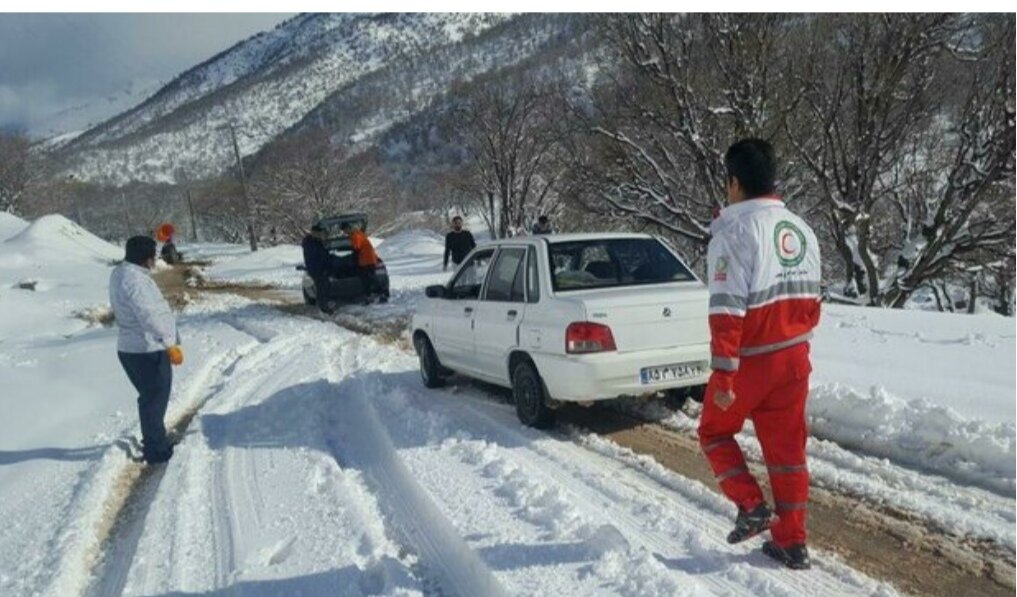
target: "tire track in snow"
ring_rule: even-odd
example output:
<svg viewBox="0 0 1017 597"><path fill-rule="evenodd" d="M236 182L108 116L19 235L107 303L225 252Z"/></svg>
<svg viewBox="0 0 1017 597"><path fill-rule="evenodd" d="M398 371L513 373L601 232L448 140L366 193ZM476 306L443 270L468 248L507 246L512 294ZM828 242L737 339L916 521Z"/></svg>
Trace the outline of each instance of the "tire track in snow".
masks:
<svg viewBox="0 0 1017 597"><path fill-rule="evenodd" d="M237 548L245 544L245 529L253 528L248 520L240 520L237 513L256 511L251 505L261 498L257 491L247 486L257 478L229 465L238 461L242 467L252 455L248 449L238 456L235 450L227 450L223 457L216 458L204 434L199 434L186 452L186 459L176 460L174 473L178 481L174 487L180 492L174 499L177 510L170 538L173 548L170 552L168 585L179 588L207 581L217 588L228 587L238 569ZM298 374L302 353L293 349L306 340L298 336L277 337L274 333L271 338L265 337L243 360L235 363L218 387L214 402L210 404L213 410L231 412L249 405L247 399L261 397L291 383ZM134 574L144 579L158 563L145 561ZM154 580L143 587L149 592L159 591L167 579L156 576ZM188 571L209 569L209 562L212 570L203 578L196 578ZM194 523L199 514L194 505L204 508L205 525ZM241 329L246 329L248 322L236 320ZM201 409L199 414L206 414L209 409Z"/></svg>
<svg viewBox="0 0 1017 597"><path fill-rule="evenodd" d="M373 487L382 509L391 520L402 544L416 553L428 575L440 588L443 593L454 595L496 597L507 594L486 564L466 543L433 502L428 494L415 480L399 456L385 428L368 399L368 394L378 388L370 388L363 377L345 377L342 387L348 390L342 398L344 409L342 417L333 422L336 432L329 442L339 466L359 468ZM355 351L360 343L359 339L344 346L343 354L347 364L343 371L357 371L359 363L350 358L350 351Z"/></svg>
<svg viewBox="0 0 1017 597"><path fill-rule="evenodd" d="M168 465L151 466L125 459L119 469L103 508L103 516L96 527L94 538L85 553L85 569L90 571L93 579L88 592L97 595L120 595L127 580L126 576L144 526L144 521ZM207 388L203 397L191 403L166 429L182 439L196 413L220 392L224 383L246 353L246 349L236 349L215 360L193 382L188 392L191 396L198 394L201 388ZM217 379L221 382L211 386L212 379Z"/></svg>
<svg viewBox="0 0 1017 597"><path fill-rule="evenodd" d="M103 516L97 527L92 547L86 550L85 569L91 571L92 582L84 591L96 595L121 595L127 580L138 542L143 532L146 518L168 465L151 466L127 460L120 468L103 508ZM277 334L257 324L249 324L231 313L220 317L211 317L253 338L257 343L234 348L215 360L200 373L185 392L191 396L190 404L167 427L168 433L183 440L194 418L212 400L223 393L242 361L247 369L254 368L300 342L300 338L287 338L285 342L271 342ZM224 553L217 552L217 570L232 565L232 538L219 534L220 545L228 549ZM203 397L197 400L192 397L206 387ZM177 458L177 466L187 466ZM220 562L224 557L227 563Z"/></svg>

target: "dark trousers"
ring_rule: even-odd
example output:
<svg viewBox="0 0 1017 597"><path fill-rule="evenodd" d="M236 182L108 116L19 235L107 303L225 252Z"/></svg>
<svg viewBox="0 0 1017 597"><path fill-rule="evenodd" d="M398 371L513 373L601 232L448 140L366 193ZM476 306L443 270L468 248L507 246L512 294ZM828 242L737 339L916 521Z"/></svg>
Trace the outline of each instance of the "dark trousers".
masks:
<svg viewBox="0 0 1017 597"><path fill-rule="evenodd" d="M358 266L358 273L365 295L376 294L383 294L387 299L387 294L384 294L378 283L375 270L377 266L372 265L368 266Z"/></svg>
<svg viewBox="0 0 1017 597"><path fill-rule="evenodd" d="M164 461L172 455L172 447L167 440L164 419L171 391L172 379L172 370L168 355L164 350L146 353L132 353L118 352L119 359L130 381L138 392L138 408L143 440L143 454L145 459L151 461Z"/></svg>

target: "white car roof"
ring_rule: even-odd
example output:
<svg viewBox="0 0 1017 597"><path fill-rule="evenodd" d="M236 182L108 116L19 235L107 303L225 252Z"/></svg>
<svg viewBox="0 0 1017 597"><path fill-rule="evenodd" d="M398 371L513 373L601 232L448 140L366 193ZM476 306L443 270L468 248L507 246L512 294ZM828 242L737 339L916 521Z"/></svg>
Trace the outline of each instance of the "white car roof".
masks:
<svg viewBox="0 0 1017 597"><path fill-rule="evenodd" d="M580 241L623 239L641 239L654 238L650 235L643 233L570 233L566 234L540 235L534 236L520 236L489 241L481 244L487 246L495 246L517 244L531 245L546 241L552 243Z"/></svg>

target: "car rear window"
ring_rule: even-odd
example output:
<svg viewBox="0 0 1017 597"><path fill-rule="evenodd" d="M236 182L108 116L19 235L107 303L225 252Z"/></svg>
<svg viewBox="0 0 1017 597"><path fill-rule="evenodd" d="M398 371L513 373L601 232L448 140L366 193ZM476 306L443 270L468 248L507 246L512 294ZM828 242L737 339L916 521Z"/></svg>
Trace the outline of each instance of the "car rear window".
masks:
<svg viewBox="0 0 1017 597"><path fill-rule="evenodd" d="M554 290L561 291L626 286L696 280L692 274L660 241L650 238L635 238L631 239L599 239L550 243L549 254Z"/></svg>

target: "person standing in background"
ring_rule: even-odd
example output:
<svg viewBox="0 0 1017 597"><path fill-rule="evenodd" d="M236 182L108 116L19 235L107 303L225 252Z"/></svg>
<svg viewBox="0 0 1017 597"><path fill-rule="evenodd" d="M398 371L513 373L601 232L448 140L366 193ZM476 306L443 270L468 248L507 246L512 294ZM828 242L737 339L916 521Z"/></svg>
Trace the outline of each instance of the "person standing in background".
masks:
<svg viewBox="0 0 1017 597"><path fill-rule="evenodd" d="M450 257L454 266L458 266L476 245L473 235L467 230L463 229L463 221L461 216L455 216L452 220L452 230L447 233L445 239L445 245L443 261L443 270L447 270Z"/></svg>
<svg viewBox="0 0 1017 597"><path fill-rule="evenodd" d="M532 228L532 235L550 235L555 234L554 228L553 228L547 215L540 215L536 224L535 222Z"/></svg>
<svg viewBox="0 0 1017 597"><path fill-rule="evenodd" d="M172 365L179 365L184 361L174 315L150 273L156 258L156 240L146 236L135 236L127 240L125 260L113 269L109 282L109 295L118 331L117 351L120 362L130 381L139 394L137 399L142 438L142 456L149 464L167 462L173 456L173 447L167 437L164 421L172 386Z"/></svg>

